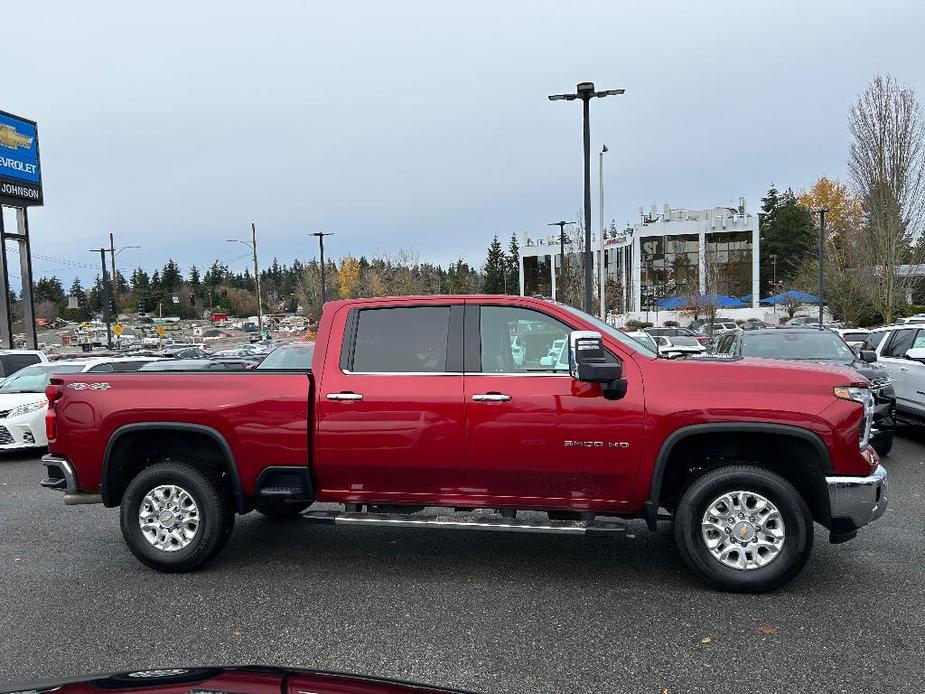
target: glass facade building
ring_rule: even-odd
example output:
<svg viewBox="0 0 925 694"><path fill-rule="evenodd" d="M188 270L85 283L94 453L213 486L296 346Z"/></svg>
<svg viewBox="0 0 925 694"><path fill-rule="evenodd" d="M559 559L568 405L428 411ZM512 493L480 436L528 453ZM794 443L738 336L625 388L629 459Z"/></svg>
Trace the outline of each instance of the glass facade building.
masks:
<svg viewBox="0 0 925 694"><path fill-rule="evenodd" d="M739 298L752 293L752 232L747 232L709 233L705 235L706 246L705 251L705 277L708 294L724 294Z"/></svg>

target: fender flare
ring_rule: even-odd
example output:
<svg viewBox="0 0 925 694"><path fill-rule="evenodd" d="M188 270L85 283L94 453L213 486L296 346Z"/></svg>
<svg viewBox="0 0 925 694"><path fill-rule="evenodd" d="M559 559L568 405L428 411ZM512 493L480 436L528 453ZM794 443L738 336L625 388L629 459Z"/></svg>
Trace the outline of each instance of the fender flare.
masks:
<svg viewBox="0 0 925 694"><path fill-rule="evenodd" d="M112 452L115 445L124 435L140 431L162 431L166 430L195 433L205 435L211 439L218 445L226 459L233 493L235 507L238 513L246 513L246 506L240 476L236 460L230 446L224 436L214 428L199 424L176 422L147 422L123 425L115 430L108 440L103 457L102 472L100 483L100 491L105 506L110 506L108 491L109 466Z"/></svg>
<svg viewBox="0 0 925 694"><path fill-rule="evenodd" d="M810 443L816 452L821 463L823 475L832 475L831 457L827 448L821 438L813 432L797 426L771 423L749 422L722 422L690 425L675 430L663 441L653 468L649 494L643 509L643 516L649 528L655 531L658 517L659 499L665 469L672 451L679 442L692 436L713 433L750 433L773 434L797 438Z"/></svg>

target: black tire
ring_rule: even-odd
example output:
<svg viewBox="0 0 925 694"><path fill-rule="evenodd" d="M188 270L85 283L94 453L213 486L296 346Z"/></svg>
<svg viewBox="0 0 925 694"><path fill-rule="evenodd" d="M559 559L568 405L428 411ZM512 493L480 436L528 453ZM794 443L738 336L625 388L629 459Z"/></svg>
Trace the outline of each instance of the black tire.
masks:
<svg viewBox="0 0 925 694"><path fill-rule="evenodd" d="M777 474L761 468L743 465L725 467L713 470L694 481L683 494L675 511L675 540L685 562L700 578L713 587L723 591L756 593L771 591L785 584L797 575L809 557L813 542L813 523L810 511L804 499L792 484ZM707 507L724 492L744 491L759 493L774 504L780 512L786 533L780 553L765 565L757 568L743 569L729 567L711 554L703 537L701 526Z"/></svg>
<svg viewBox="0 0 925 694"><path fill-rule="evenodd" d="M880 457L884 457L888 455L892 449L894 441L894 436L892 433L888 435L879 437L871 444Z"/></svg>
<svg viewBox="0 0 925 694"><path fill-rule="evenodd" d="M230 498L218 479L187 463L172 461L165 461L145 468L129 483L121 502L120 517L123 536L132 553L145 565L162 572L182 572L194 570L218 553L230 536L234 521L233 509ZM164 484L177 485L188 492L198 507L199 524L189 544L181 549L170 551L158 549L145 538L138 520L140 506L145 496L153 489Z"/></svg>
<svg viewBox="0 0 925 694"><path fill-rule="evenodd" d="M263 499L257 501L255 508L261 514L269 518L278 520L291 519L298 517L301 513L311 506L311 502L297 502L289 503L279 500L269 500Z"/></svg>

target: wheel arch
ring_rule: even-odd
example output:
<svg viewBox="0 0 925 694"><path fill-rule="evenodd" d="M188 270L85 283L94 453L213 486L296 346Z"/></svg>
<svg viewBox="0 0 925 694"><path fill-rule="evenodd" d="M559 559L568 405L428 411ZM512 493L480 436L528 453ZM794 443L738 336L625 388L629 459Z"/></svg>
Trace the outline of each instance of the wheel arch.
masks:
<svg viewBox="0 0 925 694"><path fill-rule="evenodd" d="M688 459L683 457L685 453L693 452L703 461L705 455L712 452L721 455L726 452L753 454L760 451L756 459L748 459L754 464L779 474L792 483L804 496L816 520L824 525L830 521L828 496L825 487L825 476L832 474L832 464L829 452L821 438L813 432L796 426L771 423L740 422L698 424L683 427L671 433L661 445L653 470L649 494L643 510L643 515L650 529L655 529L659 508L668 496L677 491L678 473ZM784 450L791 454L797 465L787 465L768 460L768 455ZM718 467L721 463L710 463L706 468Z"/></svg>
<svg viewBox="0 0 925 694"><path fill-rule="evenodd" d="M135 446L153 443L159 452L170 451L173 446L181 442L191 445L188 452L206 454L206 458L198 459L208 461L228 474L228 480L235 508L240 513L246 513L247 507L236 459L225 437L214 428L200 424L173 422L144 422L124 425L115 430L108 440L103 458L100 492L105 506L112 507L119 505L123 493L132 477L147 465L123 465L123 456L128 456Z"/></svg>

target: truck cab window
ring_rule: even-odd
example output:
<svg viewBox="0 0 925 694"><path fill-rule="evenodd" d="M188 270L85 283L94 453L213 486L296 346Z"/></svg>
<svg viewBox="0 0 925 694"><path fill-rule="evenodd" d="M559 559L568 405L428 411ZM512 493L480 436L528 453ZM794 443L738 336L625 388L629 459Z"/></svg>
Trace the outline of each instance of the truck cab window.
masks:
<svg viewBox="0 0 925 694"><path fill-rule="evenodd" d="M556 319L534 310L503 306L482 306L480 314L481 364L483 373L530 373L537 372L568 373L568 339L570 328Z"/></svg>
<svg viewBox="0 0 925 694"><path fill-rule="evenodd" d="M447 306L417 306L411 307L360 310L359 315L351 371L356 372L400 373L405 372L445 372L450 310Z"/></svg>

